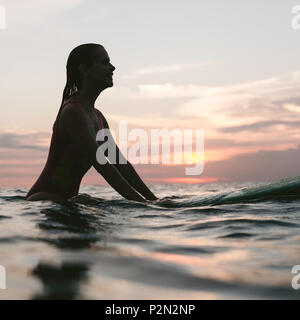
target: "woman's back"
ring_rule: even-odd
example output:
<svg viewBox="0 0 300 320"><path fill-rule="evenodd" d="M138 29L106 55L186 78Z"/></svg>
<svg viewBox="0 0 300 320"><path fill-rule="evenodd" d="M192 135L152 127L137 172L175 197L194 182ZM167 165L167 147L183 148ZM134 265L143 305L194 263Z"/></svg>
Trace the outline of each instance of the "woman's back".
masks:
<svg viewBox="0 0 300 320"><path fill-rule="evenodd" d="M69 99L62 107L61 112L54 126L50 146L49 152L46 164L40 176L28 193L27 197L38 192L49 192L58 194L66 199L78 194L80 183L83 176L90 168L92 164L86 158L75 145L65 129L62 117L60 116L64 113L64 109L69 107L78 108L82 111L82 117L85 117L89 126L90 132L94 138L102 123L101 117L99 115L95 115L94 119L91 117L80 103L73 99Z"/></svg>

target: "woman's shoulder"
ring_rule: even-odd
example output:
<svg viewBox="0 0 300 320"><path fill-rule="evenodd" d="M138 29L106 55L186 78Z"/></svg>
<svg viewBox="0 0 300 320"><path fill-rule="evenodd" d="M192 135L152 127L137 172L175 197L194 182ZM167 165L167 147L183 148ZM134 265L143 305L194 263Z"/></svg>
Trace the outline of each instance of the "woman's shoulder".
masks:
<svg viewBox="0 0 300 320"><path fill-rule="evenodd" d="M82 111L80 107L80 103L78 101L71 99L69 99L64 102L62 110L62 114L78 113L81 113Z"/></svg>

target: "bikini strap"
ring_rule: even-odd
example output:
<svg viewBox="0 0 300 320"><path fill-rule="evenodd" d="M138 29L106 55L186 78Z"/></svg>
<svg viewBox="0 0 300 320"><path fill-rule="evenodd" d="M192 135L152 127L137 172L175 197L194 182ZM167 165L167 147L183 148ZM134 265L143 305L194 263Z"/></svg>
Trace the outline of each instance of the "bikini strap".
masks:
<svg viewBox="0 0 300 320"><path fill-rule="evenodd" d="M99 110L96 110L97 115L100 125L101 123L100 129L104 129L104 127L102 119L101 114Z"/></svg>

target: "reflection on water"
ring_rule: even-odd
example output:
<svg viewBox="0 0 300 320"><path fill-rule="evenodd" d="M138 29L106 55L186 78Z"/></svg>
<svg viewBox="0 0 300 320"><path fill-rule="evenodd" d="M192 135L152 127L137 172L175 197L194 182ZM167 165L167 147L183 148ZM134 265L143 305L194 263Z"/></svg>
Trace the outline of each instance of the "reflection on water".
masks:
<svg viewBox="0 0 300 320"><path fill-rule="evenodd" d="M38 267L33 269L32 274L33 276L38 278L42 282L43 288L42 292L37 294L33 295L32 299L73 299L78 298L80 285L87 277L87 273L88 267L85 263L80 264L64 263L60 266L57 267L41 263L36 266Z"/></svg>
<svg viewBox="0 0 300 320"><path fill-rule="evenodd" d="M288 298L299 299L299 293L291 287L291 267L300 263L299 257L300 201L298 194L300 184L299 177L269 185L255 186L217 183L206 185L157 185L152 189L163 199L156 202L141 204L121 199L108 188L92 186L80 190L86 193L72 199L69 208L49 202L24 202L25 189L0 189L0 262L7 270L7 290L0 291L0 299L153 299L252 298Z"/></svg>

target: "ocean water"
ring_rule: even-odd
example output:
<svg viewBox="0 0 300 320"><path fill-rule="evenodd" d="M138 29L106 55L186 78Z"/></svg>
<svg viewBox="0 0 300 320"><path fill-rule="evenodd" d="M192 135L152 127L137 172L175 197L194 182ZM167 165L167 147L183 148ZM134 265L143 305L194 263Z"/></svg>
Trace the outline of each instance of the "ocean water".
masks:
<svg viewBox="0 0 300 320"><path fill-rule="evenodd" d="M143 204L122 199L110 187L92 186L82 186L79 196L73 198L69 208L48 201L28 202L24 200L27 188L0 189L0 264L6 269L6 290L0 290L0 299L299 299L300 291L292 288L291 281L294 276L291 272L293 265L300 265L300 177L269 184L252 184L222 183L183 185L154 185L150 187L161 200Z"/></svg>

